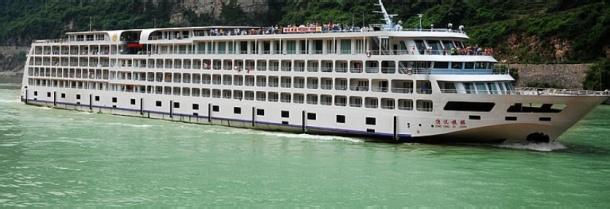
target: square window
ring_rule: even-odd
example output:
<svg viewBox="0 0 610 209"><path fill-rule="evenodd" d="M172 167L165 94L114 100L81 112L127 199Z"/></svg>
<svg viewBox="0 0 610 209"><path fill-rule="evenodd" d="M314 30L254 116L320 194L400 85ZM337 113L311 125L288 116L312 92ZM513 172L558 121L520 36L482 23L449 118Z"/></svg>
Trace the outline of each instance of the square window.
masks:
<svg viewBox="0 0 610 209"><path fill-rule="evenodd" d="M481 116L475 115L470 115L469 118L471 120L481 120Z"/></svg>
<svg viewBox="0 0 610 209"><path fill-rule="evenodd" d="M61 96L61 98L65 98L66 97L65 93L62 93Z"/></svg>
<svg viewBox="0 0 610 209"><path fill-rule="evenodd" d="M131 99L130 101L131 105L136 105L136 100L135 99Z"/></svg>
<svg viewBox="0 0 610 209"><path fill-rule="evenodd" d="M369 125L376 125L376 118L371 117L367 117L366 120L366 124Z"/></svg>
<svg viewBox="0 0 610 209"><path fill-rule="evenodd" d="M215 105L213 106L212 107L212 111L215 112L219 112L219 106Z"/></svg>
<svg viewBox="0 0 610 209"><path fill-rule="evenodd" d="M345 123L345 116L343 115L336 115L336 122L339 123Z"/></svg>
<svg viewBox="0 0 610 209"><path fill-rule="evenodd" d="M289 111L281 111L281 117L284 118L289 118Z"/></svg>
<svg viewBox="0 0 610 209"><path fill-rule="evenodd" d="M199 110L199 104L193 104L192 107L193 110Z"/></svg>
<svg viewBox="0 0 610 209"><path fill-rule="evenodd" d="M161 107L162 106L162 102L160 101L156 101L156 105L157 107Z"/></svg>
<svg viewBox="0 0 610 209"><path fill-rule="evenodd" d="M178 102L174 102L173 105L174 108L180 108L180 103Z"/></svg>
<svg viewBox="0 0 610 209"><path fill-rule="evenodd" d="M37 91L34 91L34 96L37 96L38 95Z"/></svg>
<svg viewBox="0 0 610 209"><path fill-rule="evenodd" d="M100 101L100 97L99 96L95 96L95 101Z"/></svg>
<svg viewBox="0 0 610 209"><path fill-rule="evenodd" d="M51 92L47 92L47 97L51 97Z"/></svg>
<svg viewBox="0 0 610 209"><path fill-rule="evenodd" d="M316 120L316 113L307 113L307 119L310 120Z"/></svg>
<svg viewBox="0 0 610 209"><path fill-rule="evenodd" d="M265 113L264 109L257 109L257 115L260 116L264 116L265 114Z"/></svg>
<svg viewBox="0 0 610 209"><path fill-rule="evenodd" d="M113 97L112 100L113 103L117 103L117 98L115 97Z"/></svg>
<svg viewBox="0 0 610 209"><path fill-rule="evenodd" d="M241 114L241 108L239 107L234 107L234 114Z"/></svg>
<svg viewBox="0 0 610 209"><path fill-rule="evenodd" d="M77 94L76 97L77 100L80 100L81 99L81 95L79 94Z"/></svg>

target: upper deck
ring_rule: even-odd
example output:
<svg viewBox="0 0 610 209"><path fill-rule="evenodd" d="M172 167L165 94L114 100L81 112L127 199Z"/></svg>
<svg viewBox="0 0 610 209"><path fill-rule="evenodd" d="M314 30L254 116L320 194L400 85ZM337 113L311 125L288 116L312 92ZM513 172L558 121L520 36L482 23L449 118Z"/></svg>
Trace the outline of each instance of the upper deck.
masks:
<svg viewBox="0 0 610 209"><path fill-rule="evenodd" d="M327 39L384 37L419 38L454 39L461 40L470 39L464 31L449 29L407 29L399 31L391 31L375 30L370 28L328 29L321 27L314 26L308 27L303 26L278 28L270 27L228 26L210 26L208 27L189 27L167 28L134 29L126 30L92 31L70 32L66 33L66 38L60 39L36 40L34 44L52 43L69 44L121 44L121 42L137 42L143 44L166 43L184 43L213 40L248 40L299 39ZM292 29L309 29L312 28L320 28L320 30L315 32L286 32Z"/></svg>

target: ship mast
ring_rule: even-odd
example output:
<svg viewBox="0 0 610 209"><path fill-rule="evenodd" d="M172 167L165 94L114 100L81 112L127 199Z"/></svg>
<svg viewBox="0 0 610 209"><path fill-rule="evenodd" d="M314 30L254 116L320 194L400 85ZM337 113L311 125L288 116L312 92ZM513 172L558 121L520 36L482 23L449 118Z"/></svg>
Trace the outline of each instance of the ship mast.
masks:
<svg viewBox="0 0 610 209"><path fill-rule="evenodd" d="M388 13L383 3L382 4L382 0L379 0L379 3L375 5L380 7L381 11L375 11L375 13L379 13L383 14L383 19L385 22L384 26L384 30L394 30L395 25L394 24L392 20L393 17L398 16L395 14L388 14Z"/></svg>

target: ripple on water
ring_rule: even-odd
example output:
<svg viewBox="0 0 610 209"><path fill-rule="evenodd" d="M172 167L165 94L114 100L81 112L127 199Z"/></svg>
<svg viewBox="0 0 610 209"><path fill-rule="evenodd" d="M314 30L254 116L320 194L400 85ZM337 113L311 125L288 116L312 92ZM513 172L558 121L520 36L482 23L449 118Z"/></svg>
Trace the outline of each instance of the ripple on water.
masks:
<svg viewBox="0 0 610 209"><path fill-rule="evenodd" d="M505 144L495 145L496 147L503 148L513 149L524 150L528 150L544 152L549 152L558 150L562 150L567 148L566 146L558 142L552 142L548 143L515 143Z"/></svg>

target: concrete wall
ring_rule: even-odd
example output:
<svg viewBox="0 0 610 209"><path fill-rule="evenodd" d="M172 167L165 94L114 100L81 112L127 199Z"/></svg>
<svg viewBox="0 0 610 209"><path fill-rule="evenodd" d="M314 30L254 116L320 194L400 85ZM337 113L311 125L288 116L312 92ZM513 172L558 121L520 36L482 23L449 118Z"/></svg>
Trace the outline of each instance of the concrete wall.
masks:
<svg viewBox="0 0 610 209"><path fill-rule="evenodd" d="M520 87L545 85L549 87L569 89L582 89L583 85L582 84L586 77L586 73L589 69L590 64L511 64L507 66L511 69L515 69L518 71L519 77L516 85Z"/></svg>

